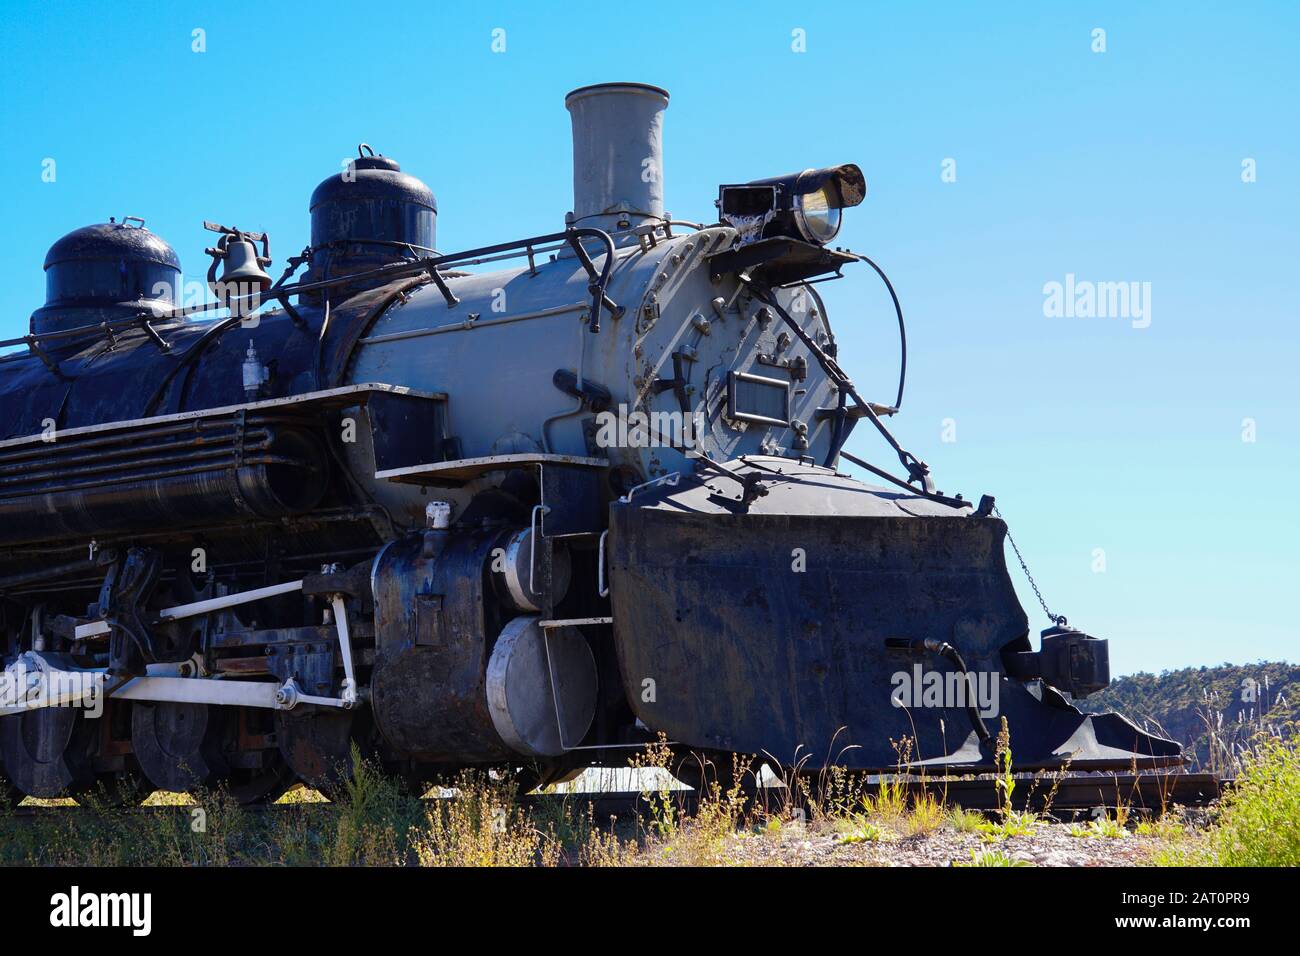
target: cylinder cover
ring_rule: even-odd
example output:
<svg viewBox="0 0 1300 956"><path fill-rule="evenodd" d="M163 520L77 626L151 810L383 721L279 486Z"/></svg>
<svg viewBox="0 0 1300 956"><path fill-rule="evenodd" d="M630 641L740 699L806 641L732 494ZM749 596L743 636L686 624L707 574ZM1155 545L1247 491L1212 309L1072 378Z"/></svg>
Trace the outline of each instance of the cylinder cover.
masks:
<svg viewBox="0 0 1300 956"><path fill-rule="evenodd" d="M598 680L594 658L584 637L576 629L564 627L544 630L535 616L519 616L507 624L495 644L487 669L488 705L495 728L505 742L520 753L532 756L558 756L577 745L590 729L596 707Z"/></svg>
<svg viewBox="0 0 1300 956"><path fill-rule="evenodd" d="M535 560L541 561L534 553L534 537L532 529L523 529L512 535L505 549L504 567L501 573L512 603L520 611L535 612L541 609L543 597L534 586L533 565ZM567 547L561 542L556 542L553 550L552 581L553 603L557 604L567 595L572 573L571 558Z"/></svg>

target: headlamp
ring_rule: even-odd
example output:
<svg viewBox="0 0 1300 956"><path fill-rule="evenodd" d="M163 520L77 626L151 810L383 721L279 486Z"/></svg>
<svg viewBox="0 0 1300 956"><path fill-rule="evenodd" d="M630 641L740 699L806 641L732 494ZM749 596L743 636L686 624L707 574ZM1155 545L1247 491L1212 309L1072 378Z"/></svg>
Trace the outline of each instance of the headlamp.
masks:
<svg viewBox="0 0 1300 956"><path fill-rule="evenodd" d="M765 238L784 236L819 245L827 244L838 234L842 220L842 209L860 204L866 196L866 183L860 168L852 163L741 184L720 186L718 205L721 221L739 230L741 245Z"/></svg>

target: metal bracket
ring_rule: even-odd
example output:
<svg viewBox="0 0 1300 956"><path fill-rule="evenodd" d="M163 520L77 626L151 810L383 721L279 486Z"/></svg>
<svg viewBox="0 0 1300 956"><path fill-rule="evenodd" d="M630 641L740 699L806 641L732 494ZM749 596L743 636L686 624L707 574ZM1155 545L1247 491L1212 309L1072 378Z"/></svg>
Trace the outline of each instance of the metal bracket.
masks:
<svg viewBox="0 0 1300 956"><path fill-rule="evenodd" d="M455 296L443 277L436 268L431 268L428 274L435 285L443 296L449 309L453 308L458 305L460 300Z"/></svg>
<svg viewBox="0 0 1300 956"><path fill-rule="evenodd" d="M656 394L672 389L677 400L682 414L689 417L690 413L690 383L683 363L697 361L696 356L683 350L672 352L673 378L669 379L665 378L657 379L652 386Z"/></svg>
<svg viewBox="0 0 1300 956"><path fill-rule="evenodd" d="M793 381L806 381L808 367L806 359L802 356L796 356L792 358L782 358L773 354L761 353L755 357L758 364L787 370Z"/></svg>
<svg viewBox="0 0 1300 956"><path fill-rule="evenodd" d="M606 582L606 541L610 530L606 529L600 535L598 547L598 596L604 598L609 596L610 590Z"/></svg>
<svg viewBox="0 0 1300 956"><path fill-rule="evenodd" d="M551 511L545 504L537 504L532 510L530 520L530 536L529 541L530 545L529 566L529 589L532 594L539 593L535 585L534 574L536 566L536 543L539 532L538 525L538 517Z"/></svg>
<svg viewBox="0 0 1300 956"><path fill-rule="evenodd" d="M345 677L342 684L340 697L344 709L351 709L358 702L358 690L355 674L348 619L348 613L343 594L334 594L331 601L334 613L334 622L337 631Z"/></svg>

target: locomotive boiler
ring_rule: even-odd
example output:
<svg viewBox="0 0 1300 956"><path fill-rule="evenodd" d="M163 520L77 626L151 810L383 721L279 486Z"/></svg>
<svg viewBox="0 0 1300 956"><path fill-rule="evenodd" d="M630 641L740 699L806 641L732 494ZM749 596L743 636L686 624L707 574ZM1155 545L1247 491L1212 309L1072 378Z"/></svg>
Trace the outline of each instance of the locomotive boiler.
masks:
<svg viewBox="0 0 1300 956"><path fill-rule="evenodd" d="M1122 768L1177 763L1180 750L1114 714L1084 715L1071 702L1108 682L1107 643L1054 620L1035 646L1003 559L1007 530L991 499L946 495L885 425L902 401L868 402L846 372L817 283L855 271L889 282L867 257L831 246L844 215L867 196L863 172L851 164L720 186L713 224L678 222L664 211L662 129L669 94L651 85L615 82L571 91L574 207L553 232L462 251L436 234L437 204L429 187L368 146L310 196L311 243L273 279L269 236L210 222L209 302L185 303L176 253L134 217L80 228L57 240L46 255L47 299L0 362L0 753L9 794L72 795L106 782L126 791L225 785L243 801L268 800L299 780L325 787L347 772L353 747L418 782L464 767L513 768L530 783L552 781L593 765L622 766L637 748L666 737L687 781L699 784L698 760L869 771L896 765L895 741L908 738L912 764L955 771L988 769L1000 720L1007 719L1018 767ZM844 442L866 431L893 464L849 458ZM915 677L939 692L903 699L898 681ZM863 484L842 469L854 460L878 480Z"/></svg>

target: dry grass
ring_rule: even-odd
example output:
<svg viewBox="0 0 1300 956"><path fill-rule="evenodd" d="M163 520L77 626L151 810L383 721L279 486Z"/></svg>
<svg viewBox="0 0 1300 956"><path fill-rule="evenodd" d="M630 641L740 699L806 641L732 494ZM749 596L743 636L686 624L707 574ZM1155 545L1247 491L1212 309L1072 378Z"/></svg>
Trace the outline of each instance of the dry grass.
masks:
<svg viewBox="0 0 1300 956"><path fill-rule="evenodd" d="M637 821L599 820L580 796L538 806L521 805L512 779L468 771L430 798L418 798L376 768L356 758L353 777L330 803L312 790L291 791L272 812L249 812L219 790L187 797L154 794L149 813L115 806L106 794L92 795L73 814L55 808L34 820L15 820L12 810L0 809L0 863L60 865L611 866L737 866L809 862L809 846L824 855L811 860L870 862L886 851L895 855L929 844L957 849L937 862L976 866L1020 865L1029 842L1046 837L1096 853L1127 846L1124 863L1141 862L1149 846L1160 848L1159 862L1229 862L1251 828L1287 819L1295 804L1295 749L1274 751L1273 763L1262 765L1244 798L1229 801L1216 836L1196 836L1177 813L1130 821L1122 800L1120 814L1068 829L1039 815L1011 809L1013 779L1009 741L999 746L1001 810L988 816L950 805L941 784L919 789L903 772L908 743L899 744L900 767L869 790L860 777L833 770L811 777L796 767L777 772L779 785L763 788L759 799L746 795L738 781L727 789L712 781L691 811L664 771L673 756L665 741L650 747L634 761L649 789L641 795L650 811ZM1278 859L1295 852L1284 842L1278 844ZM1272 795L1284 784L1292 793Z"/></svg>

